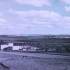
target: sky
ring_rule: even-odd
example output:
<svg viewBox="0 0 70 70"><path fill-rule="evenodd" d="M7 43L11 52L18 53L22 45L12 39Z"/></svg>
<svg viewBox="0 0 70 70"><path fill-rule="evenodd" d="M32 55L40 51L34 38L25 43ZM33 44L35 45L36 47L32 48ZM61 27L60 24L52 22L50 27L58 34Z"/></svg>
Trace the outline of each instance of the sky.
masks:
<svg viewBox="0 0 70 70"><path fill-rule="evenodd" d="M0 0L0 35L5 34L9 35L13 35L28 34L70 34L70 0Z"/></svg>

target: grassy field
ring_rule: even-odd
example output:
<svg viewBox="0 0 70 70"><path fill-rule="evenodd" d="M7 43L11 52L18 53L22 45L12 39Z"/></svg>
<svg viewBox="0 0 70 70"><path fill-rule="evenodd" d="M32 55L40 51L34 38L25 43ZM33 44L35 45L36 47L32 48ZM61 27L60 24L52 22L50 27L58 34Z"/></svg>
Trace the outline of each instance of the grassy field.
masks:
<svg viewBox="0 0 70 70"><path fill-rule="evenodd" d="M42 57L46 55L45 54L37 54L37 57L33 52L33 54L29 53L28 55L24 53L20 54L22 53L17 54L19 53L15 53L9 52L11 53L7 52L8 53L3 52L5 53L0 53L0 62L1 62L6 66L10 68L8 69L6 68L1 65L0 66L0 70L70 70L70 59L68 59L70 56L64 56L66 57L63 56L59 58L58 57L52 58L53 57L57 55L49 55L49 54L45 56L48 58ZM31 54L32 56L29 55ZM34 56L32 55L34 54ZM39 56L41 55L41 57Z"/></svg>

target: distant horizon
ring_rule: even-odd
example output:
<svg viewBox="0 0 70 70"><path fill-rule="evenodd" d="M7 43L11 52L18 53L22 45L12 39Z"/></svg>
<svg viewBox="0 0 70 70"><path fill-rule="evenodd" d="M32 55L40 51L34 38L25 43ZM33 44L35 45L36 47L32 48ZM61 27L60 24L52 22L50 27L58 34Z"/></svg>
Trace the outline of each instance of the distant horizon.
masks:
<svg viewBox="0 0 70 70"><path fill-rule="evenodd" d="M39 35L70 35L70 34L0 34L1 35L12 35L23 36L28 35L26 36L31 35L36 35L34 36Z"/></svg>

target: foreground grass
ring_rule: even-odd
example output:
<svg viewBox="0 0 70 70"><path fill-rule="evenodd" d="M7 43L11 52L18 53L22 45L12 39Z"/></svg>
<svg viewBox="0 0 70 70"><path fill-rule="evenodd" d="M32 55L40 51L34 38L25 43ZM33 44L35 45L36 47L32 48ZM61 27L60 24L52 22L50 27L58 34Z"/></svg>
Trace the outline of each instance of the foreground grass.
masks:
<svg viewBox="0 0 70 70"><path fill-rule="evenodd" d="M1 62L2 62L1 66L4 67L4 69L1 70L5 70L7 69L12 70L70 70L70 59L66 58L67 57L62 58L58 57L60 58L52 58L53 55L49 55L51 56L50 59L47 55L46 57L48 58L35 56L19 55L11 54L7 54L3 53L5 54L0 53L0 58ZM8 67L10 68L5 68L6 67L4 66ZM30 55L30 54L29 53L29 55ZM33 54L32 53L32 55L33 55ZM43 54L42 53L42 55L43 55ZM3 60L1 60L1 59L2 59Z"/></svg>
<svg viewBox="0 0 70 70"><path fill-rule="evenodd" d="M66 60L61 59L63 60L59 59L60 60L56 59L54 59L46 58L48 59L44 58L32 57L22 56L24 57L16 58L12 58L7 61L3 62L4 65L8 66L10 70L70 70L70 60L64 59Z"/></svg>

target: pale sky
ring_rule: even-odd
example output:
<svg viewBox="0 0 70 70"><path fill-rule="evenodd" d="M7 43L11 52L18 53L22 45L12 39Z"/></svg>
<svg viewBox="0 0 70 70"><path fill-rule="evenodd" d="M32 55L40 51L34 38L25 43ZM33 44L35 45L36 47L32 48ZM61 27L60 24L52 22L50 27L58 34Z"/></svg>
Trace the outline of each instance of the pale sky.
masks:
<svg viewBox="0 0 70 70"><path fill-rule="evenodd" d="M3 34L11 34L13 35L17 34L15 35L24 34L70 34L70 0L0 0L0 32L1 36Z"/></svg>

